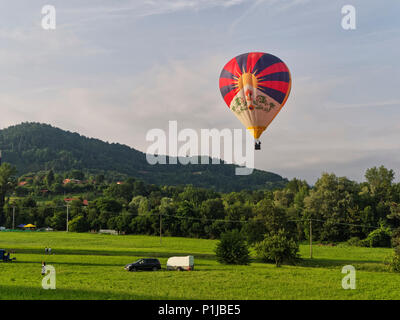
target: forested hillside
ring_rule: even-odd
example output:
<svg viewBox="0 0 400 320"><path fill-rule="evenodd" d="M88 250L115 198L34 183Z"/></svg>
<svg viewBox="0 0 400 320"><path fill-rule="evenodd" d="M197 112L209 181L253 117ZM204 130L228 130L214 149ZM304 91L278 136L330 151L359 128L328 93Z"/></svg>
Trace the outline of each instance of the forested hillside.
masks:
<svg viewBox="0 0 400 320"><path fill-rule="evenodd" d="M287 180L276 174L259 170L254 170L253 174L246 176L235 176L235 170L236 166L227 164L213 165L149 165L146 160L146 154L122 144L104 142L98 139L88 138L78 134L56 128L46 124L34 123L23 123L19 125L9 127L0 131L0 149L3 155L3 160L17 167L18 175L52 169L55 172L63 172L75 169L93 174L102 173L109 179L114 181L132 177L138 178L146 182L161 185L181 185L192 184L199 187L212 188L219 191L237 191L247 189L274 189L282 187L286 184Z"/></svg>

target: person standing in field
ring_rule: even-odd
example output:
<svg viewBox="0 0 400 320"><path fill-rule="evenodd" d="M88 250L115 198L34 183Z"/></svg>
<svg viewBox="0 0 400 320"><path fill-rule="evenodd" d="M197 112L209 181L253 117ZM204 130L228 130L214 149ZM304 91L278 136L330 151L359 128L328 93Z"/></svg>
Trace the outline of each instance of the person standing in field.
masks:
<svg viewBox="0 0 400 320"><path fill-rule="evenodd" d="M48 248L46 246L45 248L45 254L49 253L48 252Z"/></svg>
<svg viewBox="0 0 400 320"><path fill-rule="evenodd" d="M42 269L41 274L44 275L46 274L46 263L44 262L42 262Z"/></svg>
<svg viewBox="0 0 400 320"><path fill-rule="evenodd" d="M48 250L48 254L51 254L51 247L49 247Z"/></svg>

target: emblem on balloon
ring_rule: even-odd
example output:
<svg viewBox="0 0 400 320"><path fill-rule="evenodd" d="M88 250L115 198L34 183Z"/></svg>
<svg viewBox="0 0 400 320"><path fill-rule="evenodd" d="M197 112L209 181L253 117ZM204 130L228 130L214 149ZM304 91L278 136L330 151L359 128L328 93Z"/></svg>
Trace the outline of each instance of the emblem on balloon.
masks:
<svg viewBox="0 0 400 320"><path fill-rule="evenodd" d="M249 105L248 101L240 97L236 97L231 104L231 110L237 114L239 114L248 110L261 110L265 112L270 112L276 106L273 102L269 102L265 96L260 95L258 96L257 96L255 100L251 100L250 104Z"/></svg>

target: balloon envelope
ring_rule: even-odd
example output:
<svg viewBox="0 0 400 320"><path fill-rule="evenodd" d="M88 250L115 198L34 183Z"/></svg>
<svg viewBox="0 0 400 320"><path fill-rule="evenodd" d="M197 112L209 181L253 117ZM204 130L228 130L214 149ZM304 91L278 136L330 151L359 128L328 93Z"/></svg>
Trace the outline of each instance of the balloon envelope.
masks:
<svg viewBox="0 0 400 320"><path fill-rule="evenodd" d="M221 93L227 105L235 115L253 135L255 139L258 139L262 133L268 126L276 116L284 105L289 95L291 87L291 78L289 70L285 63L274 55L260 52L252 52L240 55L232 59L226 64L221 73L219 81L219 85Z"/></svg>

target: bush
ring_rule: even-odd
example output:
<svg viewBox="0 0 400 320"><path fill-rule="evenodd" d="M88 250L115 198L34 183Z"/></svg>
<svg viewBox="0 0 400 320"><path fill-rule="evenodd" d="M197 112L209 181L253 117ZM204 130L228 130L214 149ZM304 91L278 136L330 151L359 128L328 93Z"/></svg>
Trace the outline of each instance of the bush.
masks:
<svg viewBox="0 0 400 320"><path fill-rule="evenodd" d="M245 265L249 264L250 260L248 245L238 230L233 230L221 234L221 239L217 246L215 250L217 256L217 260L221 263L228 264L234 264Z"/></svg>
<svg viewBox="0 0 400 320"><path fill-rule="evenodd" d="M266 234L263 241L256 244L255 248L257 253L257 257L266 262L274 262L278 268L282 263L285 262L293 263L299 259L298 250L299 252L299 245L292 239L288 237L284 229L281 229L277 232L273 232Z"/></svg>
<svg viewBox="0 0 400 320"><path fill-rule="evenodd" d="M400 250L400 228L396 228L392 233L392 237L391 242L393 248L395 248L395 250ZM400 252L399 253L400 255Z"/></svg>
<svg viewBox="0 0 400 320"><path fill-rule="evenodd" d="M371 232L365 240L363 240L367 246L372 247L391 247L391 232L389 228L386 228L382 226L380 228L375 230Z"/></svg>
<svg viewBox="0 0 400 320"><path fill-rule="evenodd" d="M390 271L395 272L400 272L400 254L399 250L396 250L386 259L385 264L389 265L388 266Z"/></svg>
<svg viewBox="0 0 400 320"><path fill-rule="evenodd" d="M353 237L348 240L347 240L346 244L349 246L353 246L360 247L365 246L363 240L362 240L358 237Z"/></svg>
<svg viewBox="0 0 400 320"><path fill-rule="evenodd" d="M385 260L385 264L389 265L388 266L390 271L395 272L400 272L400 229L398 228L392 233L392 237L391 242L394 249L393 253Z"/></svg>

